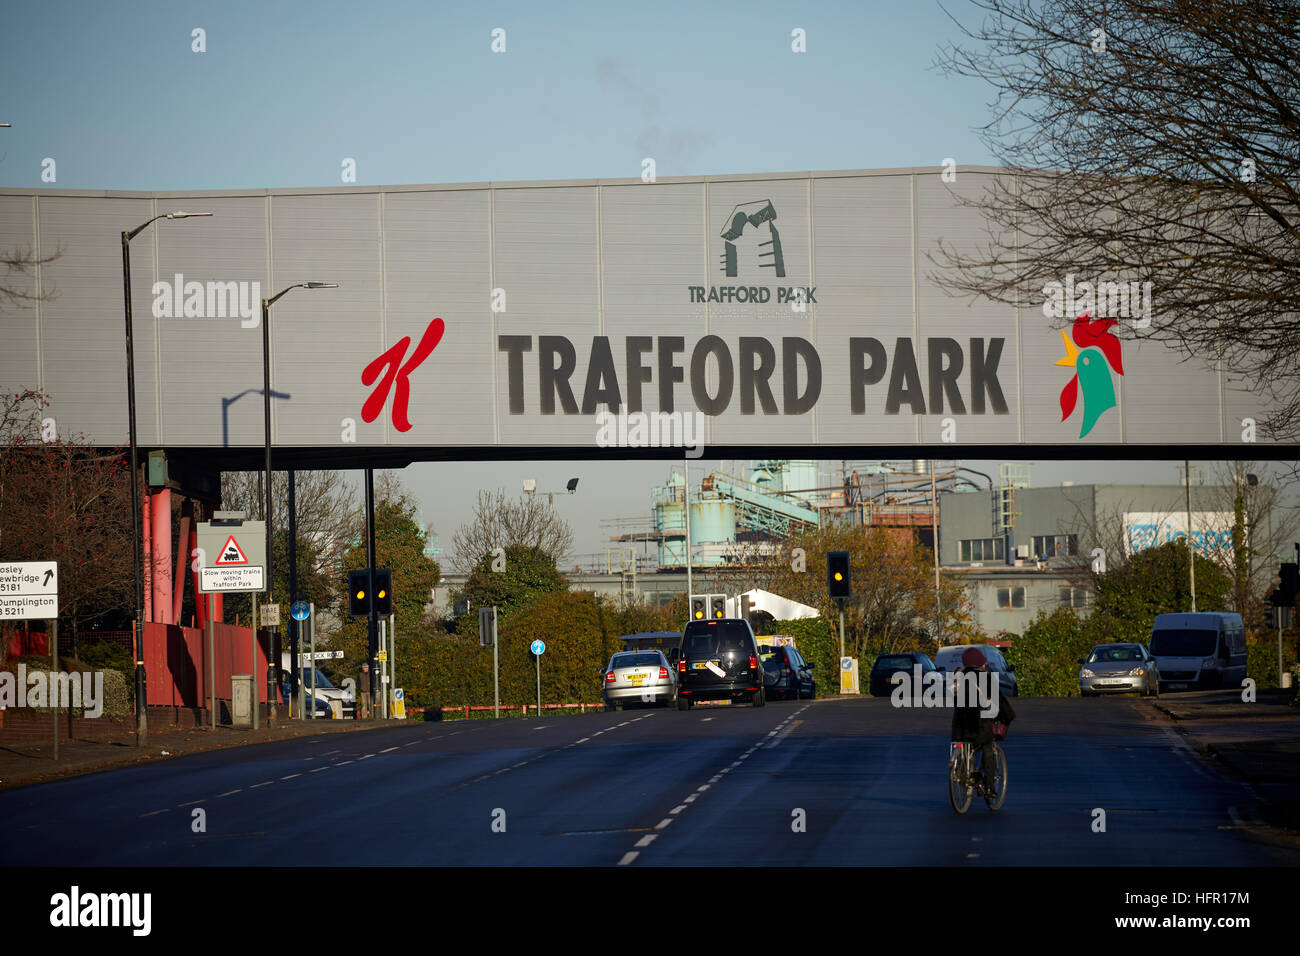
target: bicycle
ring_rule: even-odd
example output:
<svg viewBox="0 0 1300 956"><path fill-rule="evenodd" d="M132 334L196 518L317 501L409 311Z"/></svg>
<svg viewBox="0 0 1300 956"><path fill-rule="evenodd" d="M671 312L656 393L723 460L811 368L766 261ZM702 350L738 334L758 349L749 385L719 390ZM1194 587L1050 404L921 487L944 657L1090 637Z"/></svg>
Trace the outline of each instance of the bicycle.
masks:
<svg viewBox="0 0 1300 956"><path fill-rule="evenodd" d="M995 811L1001 807L1005 798L1007 782L1007 765L1004 751L998 743L993 744L995 759L993 792L986 791L980 766L980 747L968 742L951 742L949 765L949 797L955 811L963 815L969 807L976 792L983 796L989 809Z"/></svg>

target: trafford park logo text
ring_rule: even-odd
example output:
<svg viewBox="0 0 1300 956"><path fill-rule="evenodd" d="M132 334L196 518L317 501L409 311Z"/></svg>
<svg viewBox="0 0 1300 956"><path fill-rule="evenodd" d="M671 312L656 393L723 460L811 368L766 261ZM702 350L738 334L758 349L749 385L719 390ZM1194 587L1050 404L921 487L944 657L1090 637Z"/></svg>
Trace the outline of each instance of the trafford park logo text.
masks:
<svg viewBox="0 0 1300 956"><path fill-rule="evenodd" d="M163 280L153 284L151 292L154 297L152 311L154 318L241 318L241 328L257 327L260 323L261 294L259 282L185 281L183 274L175 274L173 283Z"/></svg>
<svg viewBox="0 0 1300 956"><path fill-rule="evenodd" d="M16 674L9 672L0 672L0 709L15 708L84 708L84 717L97 718L103 714L103 671L70 673L47 671L27 671L26 664L19 663Z"/></svg>

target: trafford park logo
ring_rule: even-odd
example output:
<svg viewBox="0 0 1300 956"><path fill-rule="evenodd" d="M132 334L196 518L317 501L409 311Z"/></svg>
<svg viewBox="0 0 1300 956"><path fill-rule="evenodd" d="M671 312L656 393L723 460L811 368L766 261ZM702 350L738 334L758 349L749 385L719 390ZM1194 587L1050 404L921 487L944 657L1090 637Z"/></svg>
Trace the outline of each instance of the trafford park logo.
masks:
<svg viewBox="0 0 1300 956"><path fill-rule="evenodd" d="M743 270L752 274L752 268L771 269L776 278L786 279L786 265L779 232L775 224L777 212L770 198L738 204L725 220L720 233L723 243L719 266L721 272L728 278L739 278ZM705 303L763 305L773 301L797 313L806 313L808 304L816 304L815 287L807 286L798 287L782 284L774 288L754 285L688 286L689 302L697 304ZM742 259L747 266L742 269Z"/></svg>
<svg viewBox="0 0 1300 956"><path fill-rule="evenodd" d="M1085 312L1076 318L1068 335L1064 329L1060 330L1067 354L1053 364L1075 368L1075 372L1059 396L1063 422L1072 415L1081 397L1083 406L1080 439L1088 434L1103 413L1117 404L1112 372L1123 376L1121 342L1108 330L1118 323L1113 319L1090 318L1090 312Z"/></svg>
<svg viewBox="0 0 1300 956"><path fill-rule="evenodd" d="M411 340L411 336L405 336L366 366L361 375L362 384L368 387L379 382L363 405L361 418L368 423L373 422L382 411L390 392L394 392L392 419L394 427L401 432L409 431L412 425L408 417L410 390L408 376L429 356L442 339L446 323L440 318L435 318L428 325L412 355L404 362Z"/></svg>

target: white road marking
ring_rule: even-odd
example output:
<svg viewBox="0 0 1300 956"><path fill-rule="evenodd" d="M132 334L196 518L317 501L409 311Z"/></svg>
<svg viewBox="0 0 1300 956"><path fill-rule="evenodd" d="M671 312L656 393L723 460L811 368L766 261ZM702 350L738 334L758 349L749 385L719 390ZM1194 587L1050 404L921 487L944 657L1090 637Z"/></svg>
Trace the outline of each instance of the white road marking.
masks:
<svg viewBox="0 0 1300 956"><path fill-rule="evenodd" d="M379 752L381 754L391 752L398 749L396 745L392 747L388 748Z"/></svg>
<svg viewBox="0 0 1300 956"><path fill-rule="evenodd" d="M354 762L353 760L349 760L338 764L336 766L340 767L345 766Z"/></svg>
<svg viewBox="0 0 1300 956"><path fill-rule="evenodd" d="M372 754L367 754L356 759L361 760L368 759L376 755Z"/></svg>
<svg viewBox="0 0 1300 956"><path fill-rule="evenodd" d="M218 798L223 798L230 795L241 792L243 788L240 788L224 793L218 795Z"/></svg>
<svg viewBox="0 0 1300 956"><path fill-rule="evenodd" d="M669 817L662 820L655 826L655 830L663 830L673 822L672 818Z"/></svg>
<svg viewBox="0 0 1300 956"><path fill-rule="evenodd" d="M265 781L250 786L250 789L258 788L265 786L270 785L275 781Z"/></svg>
<svg viewBox="0 0 1300 956"><path fill-rule="evenodd" d="M575 744L578 744L589 741L592 738L588 737L584 737L577 741L575 741Z"/></svg>
<svg viewBox="0 0 1300 956"><path fill-rule="evenodd" d="M648 846L657 838L658 834L647 834L637 841L635 846L641 848Z"/></svg>
<svg viewBox="0 0 1300 956"><path fill-rule="evenodd" d="M308 772L311 773L315 773L322 772L329 769L329 767L319 767Z"/></svg>
<svg viewBox="0 0 1300 956"><path fill-rule="evenodd" d="M685 803L676 807L669 811L670 814L675 815L679 813L686 808Z"/></svg>
<svg viewBox="0 0 1300 956"><path fill-rule="evenodd" d="M639 851L629 851L620 859L618 865L621 866L627 865L634 861L639 855Z"/></svg>
<svg viewBox="0 0 1300 956"><path fill-rule="evenodd" d="M788 734L792 732L797 727L803 722L801 721L795 721L771 741L767 742L766 747L772 749L780 745Z"/></svg>
<svg viewBox="0 0 1300 956"><path fill-rule="evenodd" d="M280 778L281 781L289 780L302 775L299 773L296 773Z"/></svg>
<svg viewBox="0 0 1300 956"><path fill-rule="evenodd" d="M141 814L139 818L142 818L169 812L167 808L159 810L153 811L149 813Z"/></svg>

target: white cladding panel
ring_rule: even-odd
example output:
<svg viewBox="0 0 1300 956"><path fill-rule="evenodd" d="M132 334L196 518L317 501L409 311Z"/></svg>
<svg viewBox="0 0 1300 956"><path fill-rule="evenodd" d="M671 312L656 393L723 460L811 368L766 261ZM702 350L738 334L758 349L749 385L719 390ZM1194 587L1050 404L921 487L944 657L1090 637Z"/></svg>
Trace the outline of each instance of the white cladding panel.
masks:
<svg viewBox="0 0 1300 956"><path fill-rule="evenodd" d="M102 444L125 444L127 430L120 232L173 209L213 212L212 218L156 222L131 243L138 418L141 444L174 447L260 446L263 442L261 299L303 280L337 282L338 289L291 291L272 308L270 327L273 437L278 446L338 448L379 445L594 448L602 441L597 412L616 402L659 413L665 389L676 412L694 413L703 401L705 445L1025 444L1064 447L1113 444L1240 443L1242 417L1265 418L1268 405L1246 386L1228 387L1217 370L1152 343L1137 344L1121 323L1123 374L1108 370L1116 401L1082 437L1083 398L1062 422L1061 396L1077 369L1056 363L1067 354L1058 325L1043 315L1041 298L1013 307L951 296L935 283L939 245L969 253L986 240L986 222L956 199L980 195L992 172L960 170L954 183L926 169L702 178L651 183L530 183L174 194L153 197L12 190L0 196L0 244L61 255L16 285L51 298L4 305L8 341L0 357L0 386L46 389L61 431L81 431ZM412 359L426 334L436 347L418 363ZM811 388L815 404L793 408Z"/></svg>

